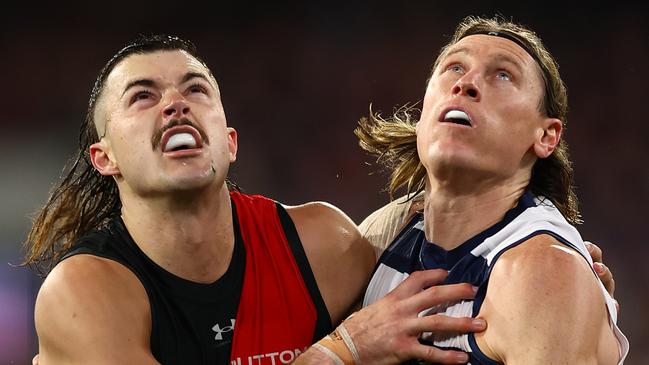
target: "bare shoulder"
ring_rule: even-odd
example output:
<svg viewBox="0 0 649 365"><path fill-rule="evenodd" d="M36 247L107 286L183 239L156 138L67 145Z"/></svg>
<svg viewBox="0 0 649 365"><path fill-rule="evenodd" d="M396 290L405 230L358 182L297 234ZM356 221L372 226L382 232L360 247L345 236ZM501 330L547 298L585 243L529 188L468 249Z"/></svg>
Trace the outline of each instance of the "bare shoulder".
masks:
<svg viewBox="0 0 649 365"><path fill-rule="evenodd" d="M509 359L511 364L521 363L536 364L560 362L577 363L616 363L613 354L616 350L616 343L609 325L604 296L595 275L585 259L578 253L549 235L536 236L505 252L495 264L490 277L487 293L479 315L485 318L489 324L488 330L476 337L481 348L497 360Z"/></svg>
<svg viewBox="0 0 649 365"><path fill-rule="evenodd" d="M328 203L324 202L313 202L302 205L285 208L295 224L305 247L311 250L320 251L324 254L333 256L343 253L349 253L363 259L371 252L371 248L368 243L361 235L356 225L343 211Z"/></svg>
<svg viewBox="0 0 649 365"><path fill-rule="evenodd" d="M534 288L560 289L572 286L578 287L588 283L595 285L597 279L587 261L576 251L562 243L552 236L545 234L541 234L533 237L519 245L505 252L494 267L493 274L495 279L512 275L519 279L521 284L526 284L520 289L521 293L535 293ZM566 280L569 276L573 280ZM534 286L530 287L533 282Z"/></svg>
<svg viewBox="0 0 649 365"><path fill-rule="evenodd" d="M378 209L369 215L359 226L361 233L375 248L378 255L387 247L398 233L417 210L422 209L423 195L421 193L410 199L406 196L398 198Z"/></svg>
<svg viewBox="0 0 649 365"><path fill-rule="evenodd" d="M39 338L40 364L73 363L105 363L128 362L136 359L145 363L155 363L149 349L149 341L151 322L148 299L144 288L135 275L124 266L114 261L89 255L77 255L64 260L55 267L44 282L37 297L35 309L35 323Z"/></svg>
<svg viewBox="0 0 649 365"><path fill-rule="evenodd" d="M339 322L362 295L375 263L375 255L371 246L360 233L357 226L346 214L336 207L328 203L322 202L313 202L302 205L285 208L294 223L322 295L334 323Z"/></svg>

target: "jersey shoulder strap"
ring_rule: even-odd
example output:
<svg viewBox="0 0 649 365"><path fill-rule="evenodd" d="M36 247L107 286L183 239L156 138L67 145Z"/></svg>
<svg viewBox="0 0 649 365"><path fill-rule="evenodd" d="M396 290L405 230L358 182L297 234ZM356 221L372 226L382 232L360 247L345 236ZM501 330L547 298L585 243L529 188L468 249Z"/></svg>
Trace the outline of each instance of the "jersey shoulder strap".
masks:
<svg viewBox="0 0 649 365"><path fill-rule="evenodd" d="M241 233L246 253L246 259L243 288L237 314L231 353L232 364L247 363L250 358L256 363L257 359L284 354L283 361L296 356L312 343L318 320L319 312L305 279L309 282L312 278L304 278L278 213L278 204L273 200L257 195L247 195L236 192L231 192L232 201L235 205Z"/></svg>

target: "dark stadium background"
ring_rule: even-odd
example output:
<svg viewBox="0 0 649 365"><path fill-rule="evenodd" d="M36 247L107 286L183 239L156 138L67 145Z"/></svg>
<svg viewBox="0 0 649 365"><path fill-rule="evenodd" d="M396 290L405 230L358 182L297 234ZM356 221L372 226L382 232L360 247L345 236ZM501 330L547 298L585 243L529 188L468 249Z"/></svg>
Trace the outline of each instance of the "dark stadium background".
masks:
<svg viewBox="0 0 649 365"><path fill-rule="evenodd" d="M278 5L273 2L146 3L126 2L40 4L28 2L4 4L0 41L2 52L0 163L0 364L26 364L38 348L32 319L34 302L41 280L26 269L11 267L21 260L20 244L29 228L29 215L45 200L67 159L75 153L77 128L84 115L91 86L99 69L125 42L141 32L161 32L181 35L194 41L218 79L228 120L239 132L240 152L230 174L247 192L265 194L290 205L317 199L331 202L345 211L358 223L371 211L389 201L382 189L387 178L358 147L352 131L359 117L367 114L369 106L388 114L395 106L420 100L433 58L462 16L502 14L535 29L557 58L569 91L569 124L565 136L571 147L584 222L580 229L584 237L598 243L605 251L605 262L614 271L622 312L619 320L632 345L627 364L649 363L649 315L649 240L645 234L649 221L645 208L649 201L649 116L649 15L642 9L619 1L596 7L591 2L581 6L568 3L483 1L477 2L402 1L384 2L306 2Z"/></svg>

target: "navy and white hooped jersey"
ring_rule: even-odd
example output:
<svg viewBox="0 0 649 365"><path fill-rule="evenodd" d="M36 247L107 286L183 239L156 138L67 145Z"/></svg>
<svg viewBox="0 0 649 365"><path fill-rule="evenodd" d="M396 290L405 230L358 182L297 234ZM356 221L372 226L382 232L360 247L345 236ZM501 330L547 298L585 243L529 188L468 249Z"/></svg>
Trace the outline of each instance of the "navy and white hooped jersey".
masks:
<svg viewBox="0 0 649 365"><path fill-rule="evenodd" d="M409 276L414 271L438 268L448 270L449 274L444 283L469 283L479 287L475 299L453 303L447 308L432 308L419 314L440 313L455 317L471 316L476 317L485 298L487 285L491 270L498 259L505 251L518 245L539 234L547 234L578 252L592 265L592 260L577 230L569 224L554 205L547 198L535 197L529 192L522 196L516 207L507 212L502 220L452 250L447 251L425 240L423 213L417 213L400 232L379 259L365 295L363 306L371 304L383 297ZM444 349L457 349L468 352L470 356L469 365L497 365L500 364L484 355L477 345L473 334L463 334L451 337L442 337L427 333L422 335L422 341ZM616 325L617 313L614 301L600 281L600 286L605 298L611 325L619 344L620 358L618 365L623 363L629 348L628 341Z"/></svg>

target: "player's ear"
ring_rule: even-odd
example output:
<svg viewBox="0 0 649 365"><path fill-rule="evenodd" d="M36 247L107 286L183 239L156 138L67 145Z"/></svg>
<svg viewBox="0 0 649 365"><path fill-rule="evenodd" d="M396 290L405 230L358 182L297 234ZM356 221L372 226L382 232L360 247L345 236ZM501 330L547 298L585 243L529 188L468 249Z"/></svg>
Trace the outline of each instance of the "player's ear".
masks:
<svg viewBox="0 0 649 365"><path fill-rule="evenodd" d="M110 142L106 138L102 138L99 142L92 144L89 149L90 157L92 163L94 167L101 175L108 176L112 176L120 174L120 172L111 150Z"/></svg>
<svg viewBox="0 0 649 365"><path fill-rule="evenodd" d="M234 128L228 127L228 148L229 152L230 160L231 163L235 161L236 161L236 157L238 148L238 137L237 132Z"/></svg>
<svg viewBox="0 0 649 365"><path fill-rule="evenodd" d="M556 118L545 118L541 129L539 130L538 137L533 146L534 151L537 157L542 158L546 158L551 155L560 141L562 130L562 121Z"/></svg>

